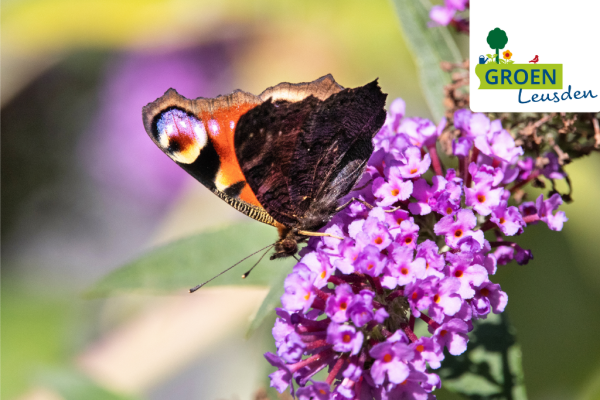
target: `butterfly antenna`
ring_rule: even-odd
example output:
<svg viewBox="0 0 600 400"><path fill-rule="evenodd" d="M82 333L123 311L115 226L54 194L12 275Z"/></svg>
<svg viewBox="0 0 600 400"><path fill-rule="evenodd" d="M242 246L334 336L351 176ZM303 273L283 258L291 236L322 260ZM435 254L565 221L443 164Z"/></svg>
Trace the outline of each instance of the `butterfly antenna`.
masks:
<svg viewBox="0 0 600 400"><path fill-rule="evenodd" d="M274 244L270 244L270 245L260 249L253 253L245 257L230 267L221 272L213 277L207 281L190 289L189 288L189 293L193 293L201 288L205 285L226 272L230 270L247 259L260 252L266 249L268 249L275 245ZM264 257L264 253L261 258Z"/></svg>
<svg viewBox="0 0 600 400"><path fill-rule="evenodd" d="M245 279L250 273L262 260L267 253L269 249L267 249L263 255L260 258L247 272L242 275L242 279ZM269 247L275 246L274 245L274 244L270 246Z"/></svg>

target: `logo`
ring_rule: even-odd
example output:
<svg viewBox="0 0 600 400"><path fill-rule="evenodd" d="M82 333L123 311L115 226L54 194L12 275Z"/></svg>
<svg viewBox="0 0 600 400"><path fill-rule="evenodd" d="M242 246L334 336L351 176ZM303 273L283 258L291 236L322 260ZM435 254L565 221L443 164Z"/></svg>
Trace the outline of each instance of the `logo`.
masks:
<svg viewBox="0 0 600 400"><path fill-rule="evenodd" d="M523 89L538 89L542 90L563 89L563 64L538 64L540 59L538 54L532 55L526 58L533 58L527 63L517 63L516 58L524 58L517 56L513 61L513 53L507 48L508 40L507 32L499 28L495 28L488 33L486 42L495 53L479 56L479 62L475 68L475 72L480 81L479 89L509 89L518 90L517 101L521 104L533 102L556 102L598 97L589 90L577 90L573 92L570 84L567 90L561 93L557 92L549 93L535 93L529 96L523 93Z"/></svg>

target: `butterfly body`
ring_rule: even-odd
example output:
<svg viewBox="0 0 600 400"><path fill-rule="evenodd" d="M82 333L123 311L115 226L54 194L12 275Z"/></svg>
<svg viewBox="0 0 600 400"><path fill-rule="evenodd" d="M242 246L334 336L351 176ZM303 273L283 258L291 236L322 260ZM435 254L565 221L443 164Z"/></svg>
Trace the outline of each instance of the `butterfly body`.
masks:
<svg viewBox="0 0 600 400"><path fill-rule="evenodd" d="M268 89L258 96L240 91L213 99L186 99L170 88L163 96L143 109L144 124L149 135L159 148L214 193L229 204L250 217L279 228L280 240L276 242L272 259L294 255L297 251L297 244L307 239L307 232L315 232L329 222L339 205L339 200L349 192L360 177L373 150L371 139L385 121L385 97L376 82L354 89L343 89L328 75L313 82L297 84L283 83Z"/></svg>

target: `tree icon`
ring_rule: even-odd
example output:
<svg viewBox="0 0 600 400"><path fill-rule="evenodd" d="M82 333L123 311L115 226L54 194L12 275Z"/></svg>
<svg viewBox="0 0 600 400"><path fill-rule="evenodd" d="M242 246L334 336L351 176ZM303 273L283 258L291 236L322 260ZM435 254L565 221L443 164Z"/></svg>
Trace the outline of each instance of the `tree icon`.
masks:
<svg viewBox="0 0 600 400"><path fill-rule="evenodd" d="M498 28L495 28L489 32L487 38L487 42L491 48L496 50L496 61L499 65L499 50L504 48L508 42L508 38L506 32Z"/></svg>

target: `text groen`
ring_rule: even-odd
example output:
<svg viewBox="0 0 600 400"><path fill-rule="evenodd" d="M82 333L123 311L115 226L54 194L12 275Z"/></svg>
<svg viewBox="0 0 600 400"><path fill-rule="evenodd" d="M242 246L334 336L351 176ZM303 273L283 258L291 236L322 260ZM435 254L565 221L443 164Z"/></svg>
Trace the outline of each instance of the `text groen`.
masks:
<svg viewBox="0 0 600 400"><path fill-rule="evenodd" d="M479 89L563 89L563 75L562 64L520 64L500 65L492 63L490 64L478 64L475 69L476 74L480 80L480 84Z"/></svg>

